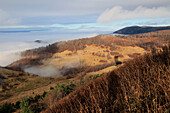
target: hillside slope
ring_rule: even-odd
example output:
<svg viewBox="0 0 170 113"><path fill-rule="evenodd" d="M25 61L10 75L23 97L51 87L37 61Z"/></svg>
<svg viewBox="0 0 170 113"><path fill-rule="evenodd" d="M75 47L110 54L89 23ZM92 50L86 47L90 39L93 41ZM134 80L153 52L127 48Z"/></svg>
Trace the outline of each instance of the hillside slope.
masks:
<svg viewBox="0 0 170 113"><path fill-rule="evenodd" d="M133 60L128 62L119 68L94 80L89 84L85 86L79 90L72 93L68 96L56 103L54 103L43 113L65 113L63 112L77 113L82 112L86 113L93 112L91 113L99 112L97 113L120 112L168 112L169 106L169 97L170 93L168 89L170 81L169 82L170 62L170 46L166 46L160 51L156 51L151 54L146 54L142 56L138 57Z"/></svg>
<svg viewBox="0 0 170 113"><path fill-rule="evenodd" d="M20 71L16 71L8 69L1 67L0 68L0 109L2 105L7 102L8 103L14 103L18 101L22 100L23 97L35 96L33 95L37 94L41 94L45 91L47 91L50 89L45 88L46 86L51 85L57 81L58 81L57 79L46 77L47 78L41 77L40 77L37 75L32 74ZM40 87L41 89L41 90L39 89ZM34 92L35 94L32 93ZM1 113L1 108L0 111Z"/></svg>
<svg viewBox="0 0 170 113"><path fill-rule="evenodd" d="M24 51L22 54L23 58L9 65L8 64L8 68L15 70L19 70L26 71L31 70L33 69L30 67L35 67L37 68L32 70L35 70L42 70L52 66L53 70L57 70L56 74L57 73L62 75L68 72L69 72L70 69L75 68L83 67L84 70L84 68L88 68L92 66L92 68L96 68L93 66L103 65L113 63L115 64L115 60L114 57L117 56L119 57L119 61L124 63L128 60L132 59L136 56L138 56L144 54L145 52L149 52L153 49L158 49L161 47L170 43L170 30L165 30L167 31L152 32L148 34L144 34L132 35L120 37L116 37L109 35L99 35L95 37L90 38L86 38L74 40L57 42L46 47L42 47L30 50ZM52 76L56 76L54 73ZM39 73L34 73L37 74Z"/></svg>
<svg viewBox="0 0 170 113"><path fill-rule="evenodd" d="M135 34L144 33L153 32L161 30L169 30L170 28L170 26L164 27L151 27L145 26L147 27L133 26L129 26L131 27L126 27L112 33L123 34L128 34L126 35Z"/></svg>

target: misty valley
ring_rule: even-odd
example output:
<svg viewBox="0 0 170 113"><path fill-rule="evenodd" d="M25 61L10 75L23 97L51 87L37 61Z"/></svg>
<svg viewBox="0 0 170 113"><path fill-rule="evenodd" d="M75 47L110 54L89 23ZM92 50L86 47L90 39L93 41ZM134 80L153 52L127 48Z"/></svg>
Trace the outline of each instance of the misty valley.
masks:
<svg viewBox="0 0 170 113"><path fill-rule="evenodd" d="M17 54L19 57L13 62L6 66L1 66L0 69L0 111L20 112L24 110L31 112L65 112L63 111L72 112L77 112L88 109L84 106L89 106L88 110L99 112L99 107L104 110L109 111L110 109L114 112L119 111L128 111L128 102L123 95L126 94L129 98L140 99L143 97L136 97L137 94L132 95L134 91L142 92L142 95L145 96L149 94L148 92L144 92L144 90L148 90L152 95L151 100L159 97L159 102L164 112L168 108L167 104L168 100L167 91L162 89L167 88L169 72L168 74L170 59L169 60L170 52L169 45L170 33L169 29L158 31L138 34L126 35L121 35L103 34L92 37L66 41L61 41L42 47L40 47L23 51ZM143 111L147 111L144 106L140 100L138 104L133 104L134 109L130 108L131 111L135 111L139 109ZM155 89L153 87L162 84L166 86ZM114 101L118 101L115 108L113 104ZM159 93L158 95L154 93L156 89ZM150 106L154 106L154 103L150 103ZM127 108L123 108L120 106L127 106ZM153 78L148 81L146 80L149 78ZM105 105L110 105L110 107L106 107ZM84 107L80 109L79 105ZM11 57L15 57L11 53ZM128 85L130 81L132 85ZM135 82L138 79L139 83ZM98 102L98 105L93 104ZM120 104L121 100L124 102ZM151 80L153 84L150 84ZM157 73L160 77L158 78Z"/></svg>

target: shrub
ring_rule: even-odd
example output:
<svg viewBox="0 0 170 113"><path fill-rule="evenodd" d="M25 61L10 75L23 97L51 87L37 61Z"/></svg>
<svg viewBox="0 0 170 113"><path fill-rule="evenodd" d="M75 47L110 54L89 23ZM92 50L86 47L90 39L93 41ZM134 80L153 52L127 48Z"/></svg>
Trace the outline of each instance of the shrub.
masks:
<svg viewBox="0 0 170 113"><path fill-rule="evenodd" d="M129 57L136 57L142 54L138 53L134 53L132 54L128 54Z"/></svg>
<svg viewBox="0 0 170 113"><path fill-rule="evenodd" d="M121 54L119 54L118 57L125 57Z"/></svg>
<svg viewBox="0 0 170 113"><path fill-rule="evenodd" d="M102 57L105 57L105 54L103 53Z"/></svg>
<svg viewBox="0 0 170 113"><path fill-rule="evenodd" d="M104 59L103 59L98 62L106 63L108 61Z"/></svg>
<svg viewBox="0 0 170 113"><path fill-rule="evenodd" d="M102 74L98 74L94 75L93 79L95 79L105 74L103 72Z"/></svg>
<svg viewBox="0 0 170 113"><path fill-rule="evenodd" d="M104 46L101 46L101 48L104 48Z"/></svg>
<svg viewBox="0 0 170 113"><path fill-rule="evenodd" d="M24 98L23 97L21 104L20 102L20 107L22 111L22 113L34 113L34 111L32 111L29 105L29 102Z"/></svg>
<svg viewBox="0 0 170 113"><path fill-rule="evenodd" d="M67 95L73 91L75 86L74 84L67 85L63 84L60 85L59 83L58 87L62 90L64 91L65 95Z"/></svg>
<svg viewBox="0 0 170 113"><path fill-rule="evenodd" d="M118 55L120 53L116 52L110 52L111 55Z"/></svg>
<svg viewBox="0 0 170 113"><path fill-rule="evenodd" d="M44 98L47 94L48 96L48 93L44 91L44 92L41 97ZM54 88L53 87L53 89L54 89Z"/></svg>
<svg viewBox="0 0 170 113"><path fill-rule="evenodd" d="M20 103L22 102L18 101L15 103L15 108L18 109L20 108Z"/></svg>
<svg viewBox="0 0 170 113"><path fill-rule="evenodd" d="M107 52L109 52L108 48L106 51Z"/></svg>
<svg viewBox="0 0 170 113"><path fill-rule="evenodd" d="M53 90L55 88L51 87L50 86L50 90Z"/></svg>
<svg viewBox="0 0 170 113"><path fill-rule="evenodd" d="M108 52L107 57L107 59L112 59L112 58Z"/></svg>
<svg viewBox="0 0 170 113"><path fill-rule="evenodd" d="M94 75L93 79L95 79L101 76L99 74L95 74L97 75Z"/></svg>
<svg viewBox="0 0 170 113"><path fill-rule="evenodd" d="M6 103L1 106L0 107L0 113L10 113L15 111L14 106L15 105L10 103Z"/></svg>
<svg viewBox="0 0 170 113"><path fill-rule="evenodd" d="M117 47L110 47L111 52L112 51L117 49Z"/></svg>

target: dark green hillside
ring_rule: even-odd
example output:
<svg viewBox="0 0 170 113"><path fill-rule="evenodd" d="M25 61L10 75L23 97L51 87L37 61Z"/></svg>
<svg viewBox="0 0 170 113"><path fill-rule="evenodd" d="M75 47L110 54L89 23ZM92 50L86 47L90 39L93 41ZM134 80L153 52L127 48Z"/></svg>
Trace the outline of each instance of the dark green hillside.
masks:
<svg viewBox="0 0 170 113"><path fill-rule="evenodd" d="M123 34L128 34L126 35L135 34L145 33L158 31L163 30L169 30L170 28L170 26L164 27L147 27L149 26L145 27L136 26L132 26L130 27L126 27L112 33Z"/></svg>

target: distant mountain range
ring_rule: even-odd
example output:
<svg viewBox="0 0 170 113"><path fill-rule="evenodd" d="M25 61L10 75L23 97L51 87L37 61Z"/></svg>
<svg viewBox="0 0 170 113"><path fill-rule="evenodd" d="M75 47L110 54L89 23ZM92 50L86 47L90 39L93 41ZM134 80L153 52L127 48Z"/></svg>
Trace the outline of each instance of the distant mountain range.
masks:
<svg viewBox="0 0 170 113"><path fill-rule="evenodd" d="M146 27L134 26L129 26L131 27L126 27L117 31L116 31L112 33L123 34L128 34L126 35L134 34L145 33L157 31L162 30L166 30L170 29L170 26L160 27L152 27L144 26Z"/></svg>

